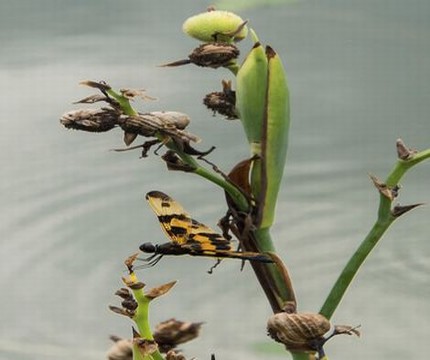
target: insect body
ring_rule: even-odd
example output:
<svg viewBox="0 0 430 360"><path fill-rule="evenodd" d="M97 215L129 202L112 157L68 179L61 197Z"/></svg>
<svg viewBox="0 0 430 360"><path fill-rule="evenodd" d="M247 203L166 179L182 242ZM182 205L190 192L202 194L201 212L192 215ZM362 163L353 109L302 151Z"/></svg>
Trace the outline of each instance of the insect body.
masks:
<svg viewBox="0 0 430 360"><path fill-rule="evenodd" d="M145 243L140 246L141 251L155 254L146 259L150 265L154 265L165 255L180 255L187 254L193 256L201 256L214 257L219 259L226 258L232 258L269 263L273 262L271 258L266 254L262 253L235 251L230 241L207 226L191 218L182 206L169 196L159 191L152 191L147 193L146 197L151 207L157 216L163 230L171 242L155 245L151 243Z"/></svg>

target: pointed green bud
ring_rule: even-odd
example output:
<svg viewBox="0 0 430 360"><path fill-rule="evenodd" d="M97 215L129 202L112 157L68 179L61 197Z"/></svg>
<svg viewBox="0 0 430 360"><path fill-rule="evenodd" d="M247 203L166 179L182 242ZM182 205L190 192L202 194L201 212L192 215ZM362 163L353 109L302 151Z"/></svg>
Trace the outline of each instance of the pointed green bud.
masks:
<svg viewBox="0 0 430 360"><path fill-rule="evenodd" d="M272 226L277 198L285 164L288 140L289 120L289 96L284 68L278 55L269 46L265 50L257 40L237 74L236 105L253 155L257 157L254 161L251 173L251 188L258 205L258 210L256 223L259 228L266 228ZM251 33L256 41L257 39L255 33Z"/></svg>
<svg viewBox="0 0 430 360"><path fill-rule="evenodd" d="M266 46L266 51L268 62L268 78L266 104L263 129L262 156L266 163L262 167L262 184L265 184L265 192L264 196L260 197L261 217L261 222L259 227L263 228L271 226L274 220L276 203L279 190L283 175L287 152L290 117L289 100L289 94L285 72L283 65L279 56L272 48Z"/></svg>
<svg viewBox="0 0 430 360"><path fill-rule="evenodd" d="M240 68L237 75L236 98L236 107L239 113L248 141L253 148L252 155L260 155L259 145L261 144L262 130L263 130L262 123L264 114L265 106L267 83L267 59L262 45L258 42L256 42Z"/></svg>

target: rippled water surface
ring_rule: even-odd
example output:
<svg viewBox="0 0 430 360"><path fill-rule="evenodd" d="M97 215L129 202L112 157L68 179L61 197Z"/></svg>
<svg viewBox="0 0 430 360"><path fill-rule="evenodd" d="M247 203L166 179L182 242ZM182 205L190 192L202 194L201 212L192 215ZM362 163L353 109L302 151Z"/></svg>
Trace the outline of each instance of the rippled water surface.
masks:
<svg viewBox="0 0 430 360"><path fill-rule="evenodd" d="M209 1L106 1L23 0L0 2L1 179L0 272L1 301L0 358L7 360L34 359L102 359L109 345L108 334L130 335L130 322L109 312L107 306L119 302L112 294L121 284L120 277L124 275L122 261L144 241L161 242L166 241L143 198L148 190L162 190L174 196L200 220L214 226L224 212L223 193L210 184L184 173L168 173L158 157L140 160L137 152L115 153L107 150L123 146L119 130L101 135L67 131L58 124L61 113L77 107L71 103L92 93L77 84L82 79L106 80L115 87L145 88L160 100L139 106L141 110L176 110L188 113L193 119L190 130L204 138L200 148L218 145L210 159L226 170L248 155L240 124L215 118L200 105L203 94L219 87L220 80L230 75L222 71L207 71L190 66L176 69L160 68L156 65L185 57L196 44L179 31L184 18L209 6ZM273 234L280 253L289 265L302 310L317 311L339 271L374 221L378 198L368 179L368 172L384 178L395 161L394 141L400 136L413 147L423 149L430 146L430 43L429 2L424 0L400 1L304 0L283 5L252 8L241 13L258 32L262 41L271 44L281 55L287 68L292 96L292 121L289 157ZM362 338L338 338L326 346L331 359L400 359L421 357L426 353L430 327L430 280L429 209L425 206L402 218L392 227L367 263L336 313L335 323L362 324ZM152 306L153 323L172 317L205 323L201 339L183 347L188 356L206 360L214 351L219 359L285 358L284 352L269 350L264 326L270 310L248 266L242 273L238 262L225 261L211 277L206 272L213 261L183 257L163 260L157 267L140 272L148 286L178 279L176 289ZM425 163L405 176L400 199L401 203L430 202L430 165ZM251 44L245 41L241 49L244 54Z"/></svg>

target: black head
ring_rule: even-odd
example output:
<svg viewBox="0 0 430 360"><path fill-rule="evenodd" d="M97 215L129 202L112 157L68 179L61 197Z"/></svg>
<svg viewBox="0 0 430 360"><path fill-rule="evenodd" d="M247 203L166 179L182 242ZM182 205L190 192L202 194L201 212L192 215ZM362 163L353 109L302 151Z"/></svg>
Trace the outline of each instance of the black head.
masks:
<svg viewBox="0 0 430 360"><path fill-rule="evenodd" d="M156 251L157 246L149 242L142 244L139 248L142 252L149 253L155 253Z"/></svg>

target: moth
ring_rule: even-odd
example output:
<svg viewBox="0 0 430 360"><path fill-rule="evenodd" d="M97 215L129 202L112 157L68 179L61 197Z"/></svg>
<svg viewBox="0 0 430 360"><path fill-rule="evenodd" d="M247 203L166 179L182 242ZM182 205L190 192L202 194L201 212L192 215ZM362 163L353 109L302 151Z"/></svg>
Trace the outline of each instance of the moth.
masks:
<svg viewBox="0 0 430 360"><path fill-rule="evenodd" d="M164 255L184 255L213 257L219 260L225 258L231 258L268 263L272 263L273 261L270 256L264 253L235 251L230 241L209 227L192 218L180 204L168 195L160 191L152 191L146 194L146 198L157 217L164 232L170 241L162 244L154 244L149 242L142 244L139 248L142 252L154 254L143 260L147 262L150 267L158 263Z"/></svg>

